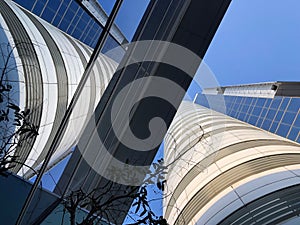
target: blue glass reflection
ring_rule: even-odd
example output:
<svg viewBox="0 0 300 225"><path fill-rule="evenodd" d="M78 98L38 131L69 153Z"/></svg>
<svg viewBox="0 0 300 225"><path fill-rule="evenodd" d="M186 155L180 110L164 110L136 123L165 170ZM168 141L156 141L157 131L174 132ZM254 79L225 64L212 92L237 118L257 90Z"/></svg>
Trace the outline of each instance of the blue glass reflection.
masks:
<svg viewBox="0 0 300 225"><path fill-rule="evenodd" d="M290 128L290 126L282 124L281 124L277 130L277 132L276 133L281 136L284 137L286 137Z"/></svg>
<svg viewBox="0 0 300 225"><path fill-rule="evenodd" d="M291 112L298 112L300 107L300 98L292 98L288 107L287 110Z"/></svg>
<svg viewBox="0 0 300 225"><path fill-rule="evenodd" d="M295 140L295 142L298 135L299 135L300 129L298 128L294 128L296 127L292 128L289 134L288 138L292 140Z"/></svg>
<svg viewBox="0 0 300 225"><path fill-rule="evenodd" d="M272 121L268 119L265 119L262 125L262 128L266 130L270 130L269 129L271 125L271 123Z"/></svg>
<svg viewBox="0 0 300 225"><path fill-rule="evenodd" d="M283 117L282 122L289 125L293 125L292 124L295 118L296 114L295 112L286 112Z"/></svg>
<svg viewBox="0 0 300 225"><path fill-rule="evenodd" d="M294 126L300 128L300 113L298 113L297 117L294 123Z"/></svg>
<svg viewBox="0 0 300 225"><path fill-rule="evenodd" d="M285 111L286 108L290 100L290 98L286 97L284 98L283 99L283 100L280 106L280 110Z"/></svg>

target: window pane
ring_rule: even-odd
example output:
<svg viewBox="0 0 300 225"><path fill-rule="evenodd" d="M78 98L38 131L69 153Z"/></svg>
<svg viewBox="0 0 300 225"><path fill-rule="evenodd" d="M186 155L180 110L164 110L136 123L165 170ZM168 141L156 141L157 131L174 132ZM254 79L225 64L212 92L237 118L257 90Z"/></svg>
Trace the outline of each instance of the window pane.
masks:
<svg viewBox="0 0 300 225"><path fill-rule="evenodd" d="M281 124L278 129L276 133L281 136L283 137L287 137L286 136L290 128L290 126L282 124Z"/></svg>
<svg viewBox="0 0 300 225"><path fill-rule="evenodd" d="M297 136L299 135L300 129L298 128L292 128L288 137L289 139L297 141L296 140Z"/></svg>
<svg viewBox="0 0 300 225"><path fill-rule="evenodd" d="M299 111L300 103L300 98L292 98L289 105L287 110L291 112L297 112Z"/></svg>
<svg viewBox="0 0 300 225"><path fill-rule="evenodd" d="M272 103L271 104L270 108L274 109L278 109L280 105L282 99L273 99Z"/></svg>
<svg viewBox="0 0 300 225"><path fill-rule="evenodd" d="M262 126L263 129L269 130L269 129L271 125L271 123L272 121L268 119L265 119Z"/></svg>
<svg viewBox="0 0 300 225"><path fill-rule="evenodd" d="M263 107L266 101L266 99L262 98L258 98L256 105L257 106Z"/></svg>
<svg viewBox="0 0 300 225"><path fill-rule="evenodd" d="M295 121L293 126L298 127L300 128L300 114L298 113L297 119Z"/></svg>
<svg viewBox="0 0 300 225"><path fill-rule="evenodd" d="M275 117L275 121L279 122L281 120L283 113L283 111L278 111Z"/></svg>
<svg viewBox="0 0 300 225"><path fill-rule="evenodd" d="M255 107L252 113L253 115L258 116L259 116L262 110L262 108Z"/></svg>
<svg viewBox="0 0 300 225"><path fill-rule="evenodd" d="M285 111L286 108L290 100L290 98L284 98L280 106L280 110Z"/></svg>
<svg viewBox="0 0 300 225"><path fill-rule="evenodd" d="M296 115L296 113L286 112L284 115L283 120L282 118L282 122L290 125L292 124Z"/></svg>
<svg viewBox="0 0 300 225"><path fill-rule="evenodd" d="M275 133L276 130L278 126L278 122L273 122L273 123L269 131Z"/></svg>
<svg viewBox="0 0 300 225"><path fill-rule="evenodd" d="M249 123L253 125L255 125L258 119L259 118L255 116L251 116L249 120Z"/></svg>

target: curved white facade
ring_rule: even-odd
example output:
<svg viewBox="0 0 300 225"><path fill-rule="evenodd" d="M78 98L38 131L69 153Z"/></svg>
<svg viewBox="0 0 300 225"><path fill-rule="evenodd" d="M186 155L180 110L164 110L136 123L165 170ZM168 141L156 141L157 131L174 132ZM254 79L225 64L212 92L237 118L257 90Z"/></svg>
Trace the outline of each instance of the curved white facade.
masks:
<svg viewBox="0 0 300 225"><path fill-rule="evenodd" d="M276 201L276 195L271 198L272 194L284 190L286 191L296 187L298 193L300 189L300 145L296 143L222 114L189 102L183 102L178 111L165 140L165 157L166 165L170 164L167 179L167 191L164 203L164 215L170 224L227 224L230 218L230 224L243 224L243 219L246 224L255 217L247 210L247 206L255 205L254 209L268 205ZM266 218L269 222L282 220L295 216L292 208L286 207L288 199L284 204L275 205L278 210L272 210L266 215L257 213L255 221ZM243 214L236 217L234 216L244 210ZM235 221L231 218L239 218L239 222Z"/></svg>
<svg viewBox="0 0 300 225"><path fill-rule="evenodd" d="M43 161L64 114L70 102L80 80L90 56L92 53L92 49L64 33L46 22L35 16L25 10L20 8L10 1L1 1L0 6L0 36L1 48L7 48L7 44L14 49L15 64L18 69L14 71L17 82L18 94L15 98L21 107L29 108L32 112L32 116L31 120L33 124L39 127L39 134L34 140L30 141L16 151L15 154L19 156L20 161L33 168L37 168ZM102 54L95 64L90 76L73 112L59 147L54 154L51 160L49 167L60 161L70 152L76 141L86 121L93 111L113 74L117 66L115 62ZM27 177L32 175L32 171L27 168L18 164L13 170L19 174Z"/></svg>

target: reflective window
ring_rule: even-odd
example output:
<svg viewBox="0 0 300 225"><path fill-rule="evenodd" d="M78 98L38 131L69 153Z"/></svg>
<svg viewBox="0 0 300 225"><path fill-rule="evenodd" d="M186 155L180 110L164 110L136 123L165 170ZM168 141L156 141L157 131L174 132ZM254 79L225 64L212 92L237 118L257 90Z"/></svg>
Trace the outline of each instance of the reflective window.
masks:
<svg viewBox="0 0 300 225"><path fill-rule="evenodd" d="M257 103L256 101L256 106L263 107L266 101L266 99L262 98L258 98Z"/></svg>
<svg viewBox="0 0 300 225"><path fill-rule="evenodd" d="M294 126L300 128L300 113L298 113L298 115L294 123Z"/></svg>
<svg viewBox="0 0 300 225"><path fill-rule="evenodd" d="M248 111L249 107L248 105L244 105L243 104L242 109L241 111L245 113Z"/></svg>
<svg viewBox="0 0 300 225"><path fill-rule="evenodd" d="M287 97L283 98L283 100L280 106L280 110L283 110L283 112L286 108L290 100L290 98L285 98Z"/></svg>
<svg viewBox="0 0 300 225"><path fill-rule="evenodd" d="M261 118L259 118L257 122L256 126L261 127L262 125L263 119Z"/></svg>
<svg viewBox="0 0 300 225"><path fill-rule="evenodd" d="M298 137L298 131L300 128L300 116L296 115L299 108L298 102L300 98L280 97L276 97L275 99L263 98L242 97L232 96L224 96L225 103L227 107L227 115L233 117L269 131L280 135L286 137L288 134L288 138L295 141ZM207 103L203 103L203 95L198 95L198 98L202 101L200 104L210 108ZM214 99L214 95L207 95L213 102ZM286 130L292 126L297 129ZM215 100L219 99L216 96ZM197 100L198 103L201 102Z"/></svg>
<svg viewBox="0 0 300 225"><path fill-rule="evenodd" d="M35 2L36 1L29 1L19 0L15 0L15 2L29 10L31 10ZM26 2L26 4L23 3Z"/></svg>
<svg viewBox="0 0 300 225"><path fill-rule="evenodd" d="M258 116L259 116L262 110L262 108L255 107L253 111L252 112L253 115Z"/></svg>
<svg viewBox="0 0 300 225"><path fill-rule="evenodd" d="M256 125L257 120L258 122L258 117L256 116L250 116L249 123L253 125Z"/></svg>
<svg viewBox="0 0 300 225"><path fill-rule="evenodd" d="M246 98L245 103L246 105L250 105L252 101L252 98Z"/></svg>
<svg viewBox="0 0 300 225"><path fill-rule="evenodd" d="M283 111L278 111L276 115L274 120L278 122L281 120L283 113Z"/></svg>
<svg viewBox="0 0 300 225"><path fill-rule="evenodd" d="M238 119L243 120L245 119L246 114L244 113L240 113L238 117Z"/></svg>
<svg viewBox="0 0 300 225"><path fill-rule="evenodd" d="M277 130L277 132L276 133L281 136L286 137L290 128L290 126L282 124L281 124Z"/></svg>
<svg viewBox="0 0 300 225"><path fill-rule="evenodd" d="M287 110L291 112L297 112L299 111L300 103L300 98L292 98L288 107Z"/></svg>
<svg viewBox="0 0 300 225"><path fill-rule="evenodd" d="M264 107L268 108L270 105L272 101L273 100L268 98L266 101L265 106Z"/></svg>
<svg viewBox="0 0 300 225"><path fill-rule="evenodd" d="M291 125L293 122L295 118L296 114L297 113L287 112L286 112L283 117L282 122L286 124Z"/></svg>
<svg viewBox="0 0 300 225"><path fill-rule="evenodd" d="M274 110L270 109L267 114L266 118L272 120L274 119L276 112L276 110Z"/></svg>
<svg viewBox="0 0 300 225"><path fill-rule="evenodd" d="M273 99L273 100L270 107L272 109L278 109L280 105L282 99L280 98L277 98Z"/></svg>
<svg viewBox="0 0 300 225"><path fill-rule="evenodd" d="M55 15L55 11L51 9L48 7L47 6L42 14L42 18L49 22L51 22L53 18Z"/></svg>
<svg viewBox="0 0 300 225"><path fill-rule="evenodd" d="M53 10L55 13L57 11L61 3L61 1L59 0L52 0L48 2L47 7L49 9Z"/></svg>
<svg viewBox="0 0 300 225"><path fill-rule="evenodd" d="M288 136L288 138L292 140L296 140L297 136L299 135L300 129L298 128L292 128Z"/></svg>
<svg viewBox="0 0 300 225"><path fill-rule="evenodd" d="M271 123L272 121L268 119L265 119L262 125L262 128L266 130L270 130L269 129L271 125Z"/></svg>
<svg viewBox="0 0 300 225"><path fill-rule="evenodd" d="M263 108L263 109L260 116L263 117L265 117L268 110L265 108Z"/></svg>
<svg viewBox="0 0 300 225"><path fill-rule="evenodd" d="M33 12L34 14L39 15L40 15L45 5L45 3L41 1L37 1L34 7Z"/></svg>
<svg viewBox="0 0 300 225"><path fill-rule="evenodd" d="M278 126L278 122L273 122L273 125L272 123L271 127L269 131L275 133L276 130Z"/></svg>

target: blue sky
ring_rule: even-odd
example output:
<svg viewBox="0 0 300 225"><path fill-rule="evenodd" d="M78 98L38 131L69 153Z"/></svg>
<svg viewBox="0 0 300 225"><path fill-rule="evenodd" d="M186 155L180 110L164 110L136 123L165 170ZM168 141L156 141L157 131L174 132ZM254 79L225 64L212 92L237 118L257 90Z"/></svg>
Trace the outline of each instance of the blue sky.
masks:
<svg viewBox="0 0 300 225"><path fill-rule="evenodd" d="M300 77L300 0L295 0L233 0L212 42L204 59L215 75L221 85L226 85L280 80L299 81Z"/></svg>
<svg viewBox="0 0 300 225"><path fill-rule="evenodd" d="M221 85L227 85L281 80L286 81L300 81L300 75L300 0L233 0L206 54L204 58L205 63L209 66L212 71ZM116 20L116 22L120 28L130 40L144 11L149 0L124 0L124 3ZM99 0L105 10L110 11L114 2L109 0Z"/></svg>

